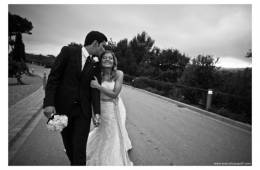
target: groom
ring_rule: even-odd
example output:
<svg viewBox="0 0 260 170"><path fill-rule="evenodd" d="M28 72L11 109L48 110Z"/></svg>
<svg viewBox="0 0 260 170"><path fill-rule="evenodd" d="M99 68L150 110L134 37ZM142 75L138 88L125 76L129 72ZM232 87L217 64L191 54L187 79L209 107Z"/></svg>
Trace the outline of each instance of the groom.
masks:
<svg viewBox="0 0 260 170"><path fill-rule="evenodd" d="M92 114L92 106L94 114L93 119L95 125L100 124L100 94L98 90L90 88L90 81L95 76L98 78L99 84L101 80L100 70L98 57L105 51L104 46L107 42L107 38L104 34L97 31L90 31L85 38L84 48L76 45L64 46L57 57L49 75L46 87L43 107L44 109L44 113L47 118L51 118L55 114L64 114L68 116L68 125L61 133L66 152L67 155L72 165L86 165L86 147Z"/></svg>

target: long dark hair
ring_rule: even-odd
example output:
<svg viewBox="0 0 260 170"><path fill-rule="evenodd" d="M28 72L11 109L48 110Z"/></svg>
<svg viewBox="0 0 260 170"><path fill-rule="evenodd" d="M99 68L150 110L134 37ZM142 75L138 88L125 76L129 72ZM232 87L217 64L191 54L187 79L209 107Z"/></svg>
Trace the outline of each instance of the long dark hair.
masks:
<svg viewBox="0 0 260 170"><path fill-rule="evenodd" d="M111 50L107 50L103 53L102 54L100 58L101 60L100 64L101 66L101 76L103 76L104 75L102 71L102 59L106 53L107 54L110 53L113 57L113 65L111 69L111 75L110 80L113 80L116 76L118 62L116 57L114 53L115 52L109 51Z"/></svg>

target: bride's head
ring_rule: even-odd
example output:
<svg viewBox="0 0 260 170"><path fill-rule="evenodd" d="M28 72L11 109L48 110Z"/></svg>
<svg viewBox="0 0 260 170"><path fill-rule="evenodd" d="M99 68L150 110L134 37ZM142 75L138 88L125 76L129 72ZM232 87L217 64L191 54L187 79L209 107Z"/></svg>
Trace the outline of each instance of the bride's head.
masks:
<svg viewBox="0 0 260 170"><path fill-rule="evenodd" d="M109 71L111 74L111 78L112 80L115 76L117 69L117 59L115 55L112 51L106 50L101 56L101 67L102 73Z"/></svg>
<svg viewBox="0 0 260 170"><path fill-rule="evenodd" d="M115 55L112 51L108 51L108 50L104 52L101 56L101 67L104 68L111 68L112 72L113 71L117 69L117 59Z"/></svg>

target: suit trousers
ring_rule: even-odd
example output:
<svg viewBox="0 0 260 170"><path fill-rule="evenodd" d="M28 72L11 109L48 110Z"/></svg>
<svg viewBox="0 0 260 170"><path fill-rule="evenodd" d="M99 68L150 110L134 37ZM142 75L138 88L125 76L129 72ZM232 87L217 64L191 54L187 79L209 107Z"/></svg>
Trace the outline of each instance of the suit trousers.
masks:
<svg viewBox="0 0 260 170"><path fill-rule="evenodd" d="M66 150L66 153L70 161L71 165L86 165L86 148L90 127L91 118L90 116L88 117L84 116L81 108L80 104L74 104L72 109L68 117L68 125L66 128L65 127L61 133L63 141L64 146Z"/></svg>

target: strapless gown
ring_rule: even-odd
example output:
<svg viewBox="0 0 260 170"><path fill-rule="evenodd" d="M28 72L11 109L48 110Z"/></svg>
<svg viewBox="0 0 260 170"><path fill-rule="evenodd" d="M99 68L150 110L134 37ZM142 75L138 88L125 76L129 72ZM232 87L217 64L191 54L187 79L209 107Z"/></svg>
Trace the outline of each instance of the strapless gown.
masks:
<svg viewBox="0 0 260 170"><path fill-rule="evenodd" d="M126 115L126 111L122 100L119 95L115 100L101 93L101 121L100 125L92 130L89 134L87 145L87 160L86 164L90 166L100 166L109 165L126 166L130 166L134 163L129 159L128 152L132 147L125 125ZM106 81L101 84L106 88L113 89L115 82L113 81L110 82Z"/></svg>

